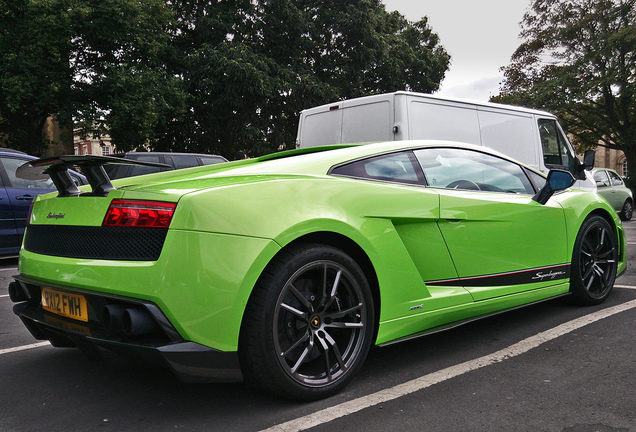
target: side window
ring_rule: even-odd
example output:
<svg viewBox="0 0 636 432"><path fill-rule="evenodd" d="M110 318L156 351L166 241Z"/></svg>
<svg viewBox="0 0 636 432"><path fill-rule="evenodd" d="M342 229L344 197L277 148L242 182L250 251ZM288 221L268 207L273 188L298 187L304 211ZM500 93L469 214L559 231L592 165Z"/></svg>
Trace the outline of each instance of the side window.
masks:
<svg viewBox="0 0 636 432"><path fill-rule="evenodd" d="M606 187L610 185L606 171L602 170L598 171L596 171L593 176L595 183L596 181L597 187Z"/></svg>
<svg viewBox="0 0 636 432"><path fill-rule="evenodd" d="M9 183L6 187L21 188L46 189L56 189L51 179L44 180L29 180L16 177L16 172L19 167L29 161L24 159L7 157L0 160L4 167L8 178Z"/></svg>
<svg viewBox="0 0 636 432"><path fill-rule="evenodd" d="M156 167L136 165L133 165L131 170L129 176L136 176L160 172L162 168ZM152 162L163 163L159 156L153 155L141 155L136 158L136 160L147 162Z"/></svg>
<svg viewBox="0 0 636 432"><path fill-rule="evenodd" d="M198 161L196 156L170 156L173 162L174 168L177 169L188 168L198 166Z"/></svg>
<svg viewBox="0 0 636 432"><path fill-rule="evenodd" d="M362 160L339 166L333 169L329 174L348 177L415 184L421 183L418 173L416 162L412 153L410 152L393 153Z"/></svg>
<svg viewBox="0 0 636 432"><path fill-rule="evenodd" d="M545 166L551 169L566 169L573 173L576 166L576 158L567 143L567 140L557 125L556 120L546 119L540 119L538 122L542 147Z"/></svg>
<svg viewBox="0 0 636 432"><path fill-rule="evenodd" d="M212 156L211 157L203 156L204 157L200 157L200 159L202 163L202 165L209 165L226 162L225 158Z"/></svg>
<svg viewBox="0 0 636 432"><path fill-rule="evenodd" d="M612 186L621 186L623 183L623 181L619 175L612 171L608 171L609 176L611 181Z"/></svg>
<svg viewBox="0 0 636 432"><path fill-rule="evenodd" d="M534 189L523 168L515 163L490 155L476 151L445 148L433 148L415 151L415 154L421 166L428 185L432 187L442 188L472 190L528 194L534 194Z"/></svg>
<svg viewBox="0 0 636 432"><path fill-rule="evenodd" d="M535 190L538 191L543 188L547 180L548 179L544 176L539 174L531 170L526 171L530 179L534 185L535 186Z"/></svg>

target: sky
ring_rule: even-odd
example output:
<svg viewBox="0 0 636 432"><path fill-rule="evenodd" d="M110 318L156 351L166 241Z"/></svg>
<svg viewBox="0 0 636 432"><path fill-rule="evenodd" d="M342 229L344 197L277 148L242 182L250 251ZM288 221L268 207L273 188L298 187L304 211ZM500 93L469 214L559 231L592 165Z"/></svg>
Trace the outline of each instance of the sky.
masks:
<svg viewBox="0 0 636 432"><path fill-rule="evenodd" d="M487 101L489 97L499 93L499 84L503 78L500 68L509 64L510 57L521 42L518 38L521 28L520 23L532 0L382 0L388 11L398 11L411 21L419 21L424 15L429 17L429 27L440 37L440 43L451 56L451 65L447 72L438 95L481 101Z"/></svg>

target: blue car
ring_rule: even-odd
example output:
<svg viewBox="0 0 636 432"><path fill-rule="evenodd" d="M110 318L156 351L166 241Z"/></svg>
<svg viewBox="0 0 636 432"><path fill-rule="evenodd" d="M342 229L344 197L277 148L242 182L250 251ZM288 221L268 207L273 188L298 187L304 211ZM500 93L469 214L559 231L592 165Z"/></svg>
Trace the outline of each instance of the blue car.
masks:
<svg viewBox="0 0 636 432"><path fill-rule="evenodd" d="M0 257L17 256L19 252L26 224L27 217L32 201L37 195L52 192L56 190L52 180L24 180L16 177L16 171L18 167L37 158L15 150L0 148ZM82 185L88 183L84 176L72 171L71 176L77 185Z"/></svg>

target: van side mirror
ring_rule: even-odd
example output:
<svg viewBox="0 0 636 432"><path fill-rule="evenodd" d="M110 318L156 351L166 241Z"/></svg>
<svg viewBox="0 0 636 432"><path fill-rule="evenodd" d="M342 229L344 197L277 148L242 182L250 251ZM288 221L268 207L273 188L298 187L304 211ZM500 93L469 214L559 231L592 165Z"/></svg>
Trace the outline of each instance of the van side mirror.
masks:
<svg viewBox="0 0 636 432"><path fill-rule="evenodd" d="M550 198L555 192L566 189L572 186L577 181L570 172L563 170L551 170L548 174L547 181L542 189L534 195L532 199L543 205L547 203Z"/></svg>
<svg viewBox="0 0 636 432"><path fill-rule="evenodd" d="M585 170L589 171L594 168L595 162L595 150L586 150L584 154L584 160L583 165Z"/></svg>

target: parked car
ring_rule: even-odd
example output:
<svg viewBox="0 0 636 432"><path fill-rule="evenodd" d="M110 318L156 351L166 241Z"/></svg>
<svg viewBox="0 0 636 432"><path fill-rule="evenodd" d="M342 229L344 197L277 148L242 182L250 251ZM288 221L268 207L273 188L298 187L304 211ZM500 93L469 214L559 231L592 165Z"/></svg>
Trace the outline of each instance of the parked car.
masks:
<svg viewBox="0 0 636 432"><path fill-rule="evenodd" d="M633 210L633 195L631 190L625 186L624 181L616 171L605 168L597 168L592 171L593 178L596 182L597 192L606 199L619 215L623 221L628 221L632 218Z"/></svg>
<svg viewBox="0 0 636 432"><path fill-rule="evenodd" d="M37 158L16 150L0 148L0 257L11 256L17 256L21 245L27 217L32 201L37 195L52 192L56 190L50 178L39 180L30 180L18 178L15 173L18 167ZM84 176L73 171L71 175L77 185L88 184Z"/></svg>
<svg viewBox="0 0 636 432"><path fill-rule="evenodd" d="M402 141L376 144L304 149L184 171L147 175L142 183L127 178L116 182L117 189L94 168L89 179L94 192L71 197L41 196L36 200L20 256L20 274L9 288L15 311L36 339L49 339L54 346L76 346L94 358L100 348L157 356L185 381L231 381L243 379L254 386L293 399L310 400L325 397L342 389L361 367L371 345L387 345L537 302L568 295L581 304L600 304L610 295L616 276L627 268L623 228L614 210L595 192L568 189L576 182L571 173L557 169L545 174L483 147L436 141ZM46 168L53 176L79 161L71 156L32 163L34 171ZM113 160L96 156L81 161L90 168Z"/></svg>
<svg viewBox="0 0 636 432"><path fill-rule="evenodd" d="M105 168L108 174L111 179L117 179L148 174L172 170L227 162L227 159L219 155L189 153L151 152L128 152L110 156L134 160L165 164L169 166L165 167L156 167L137 165L109 165Z"/></svg>

